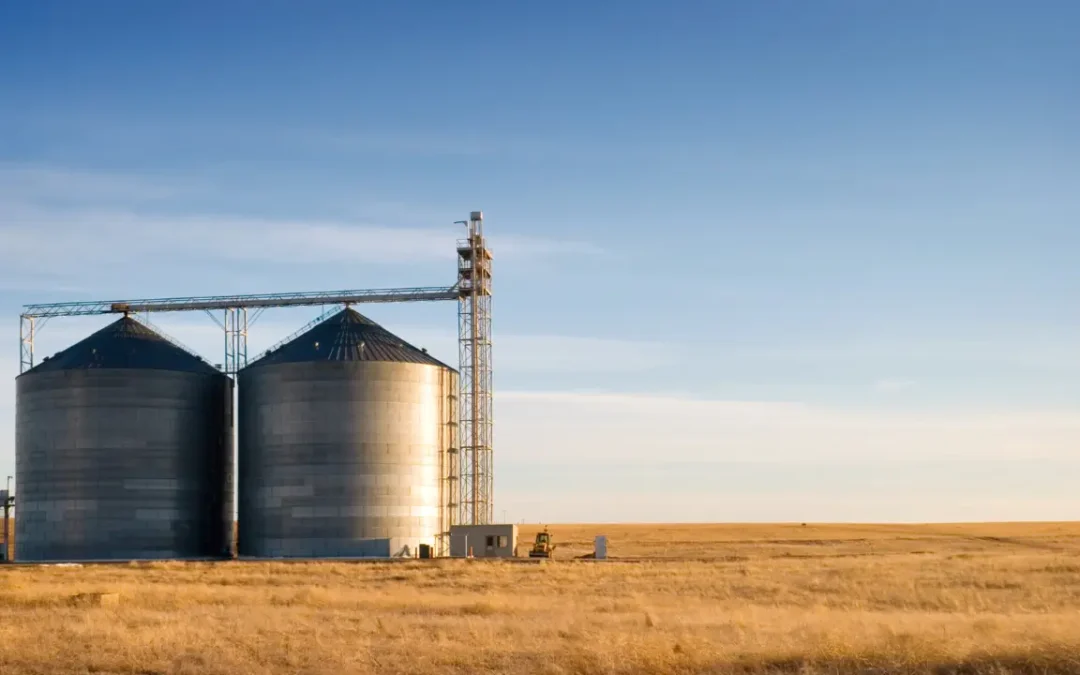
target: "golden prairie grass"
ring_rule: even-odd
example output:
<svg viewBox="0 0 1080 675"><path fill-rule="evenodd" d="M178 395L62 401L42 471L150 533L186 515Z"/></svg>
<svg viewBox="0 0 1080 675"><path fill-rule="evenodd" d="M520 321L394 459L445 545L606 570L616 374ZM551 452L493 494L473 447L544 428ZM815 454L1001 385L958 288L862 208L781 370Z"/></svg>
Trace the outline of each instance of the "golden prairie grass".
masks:
<svg viewBox="0 0 1080 675"><path fill-rule="evenodd" d="M16 566L0 568L0 673L605 673L840 672L1080 673L1080 526L1072 524L860 526L796 525L551 526L558 543L557 560L544 563L443 560L389 563L295 562L149 563L76 567ZM600 533L609 535L612 562L575 561ZM101 608L73 600L75 595L118 592L120 604ZM536 529L522 527L523 540Z"/></svg>

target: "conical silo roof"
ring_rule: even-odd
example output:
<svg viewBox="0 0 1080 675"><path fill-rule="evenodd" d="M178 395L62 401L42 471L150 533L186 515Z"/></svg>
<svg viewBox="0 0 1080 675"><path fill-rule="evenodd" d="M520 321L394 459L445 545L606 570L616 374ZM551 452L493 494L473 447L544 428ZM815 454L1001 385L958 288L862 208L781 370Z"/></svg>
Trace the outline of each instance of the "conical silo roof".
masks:
<svg viewBox="0 0 1080 675"><path fill-rule="evenodd" d="M150 328L129 317L125 316L51 357L47 358L24 374L72 370L95 369L140 369L163 370L207 374L221 374L218 370L194 355L177 346Z"/></svg>
<svg viewBox="0 0 1080 675"><path fill-rule="evenodd" d="M346 308L250 364L248 368L276 364L327 361L368 361L413 363L449 367L422 350L408 343L373 321L350 308Z"/></svg>

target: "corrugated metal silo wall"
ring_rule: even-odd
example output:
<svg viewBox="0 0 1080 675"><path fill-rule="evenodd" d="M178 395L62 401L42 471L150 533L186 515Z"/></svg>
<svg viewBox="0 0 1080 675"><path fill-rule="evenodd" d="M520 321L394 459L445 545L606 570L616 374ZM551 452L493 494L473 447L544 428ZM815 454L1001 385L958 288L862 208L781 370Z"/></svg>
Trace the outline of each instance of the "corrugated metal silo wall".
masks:
<svg viewBox="0 0 1080 675"><path fill-rule="evenodd" d="M231 553L234 473L233 458L232 380L225 376L158 370L118 369L89 369L27 374L17 378L16 464L16 559L26 561L199 558L227 556Z"/></svg>
<svg viewBox="0 0 1080 675"><path fill-rule="evenodd" d="M404 362L328 361L255 366L239 373L239 554L250 557L346 557L397 554L405 544L414 552L420 543L434 545L440 532L448 528L448 489L444 474L452 430L450 409L456 389L456 374L444 367Z"/></svg>

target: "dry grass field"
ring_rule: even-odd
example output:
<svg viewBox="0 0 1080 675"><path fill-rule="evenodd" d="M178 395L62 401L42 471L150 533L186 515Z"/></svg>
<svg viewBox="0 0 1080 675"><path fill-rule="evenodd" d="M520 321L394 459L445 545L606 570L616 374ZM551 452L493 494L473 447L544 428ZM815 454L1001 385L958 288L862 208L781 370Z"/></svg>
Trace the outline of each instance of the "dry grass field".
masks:
<svg viewBox="0 0 1080 675"><path fill-rule="evenodd" d="M85 566L13 566L0 568L0 673L530 673L1006 673L1080 673L1080 524L886 526L796 525L551 526L561 546L554 562L427 561L386 563L296 562L157 563ZM611 562L578 561L598 532L609 535ZM120 594L118 604L100 607L73 596L100 592ZM524 541L536 528L522 528Z"/></svg>

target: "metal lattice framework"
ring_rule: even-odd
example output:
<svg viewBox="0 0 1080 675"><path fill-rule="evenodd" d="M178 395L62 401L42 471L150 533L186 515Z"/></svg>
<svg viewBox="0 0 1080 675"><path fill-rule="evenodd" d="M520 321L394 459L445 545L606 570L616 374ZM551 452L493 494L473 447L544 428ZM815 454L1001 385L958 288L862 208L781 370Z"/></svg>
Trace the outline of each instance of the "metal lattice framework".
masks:
<svg viewBox="0 0 1080 675"><path fill-rule="evenodd" d="M492 420L493 411L491 316L491 253L484 240L481 213L475 211L467 224L469 229L468 238L458 243L459 337L460 386L460 430L462 502L461 523L486 524L494 521L493 494Z"/></svg>
<svg viewBox="0 0 1080 675"><path fill-rule="evenodd" d="M54 317L86 316L121 313L147 316L152 313L187 311L204 311L223 329L225 338L225 360L222 368L227 374L234 375L247 364L247 339L249 327L266 308L373 303L387 303L459 300L459 294L456 285L449 287L433 287L270 294L188 297L127 300L74 302L25 305L20 319L20 373L33 367L35 337L45 323ZM256 309L249 322L248 309ZM215 312L223 312L220 319Z"/></svg>
<svg viewBox="0 0 1080 675"><path fill-rule="evenodd" d="M458 221L468 226L468 237L458 243L458 280L454 286L349 290L270 294L180 297L148 299L71 302L25 305L20 316L20 374L35 366L34 346L39 331L51 318L113 314L136 314L146 323L151 313L187 311L204 311L223 329L225 349L222 370L233 376L248 364L248 329L266 308L383 303L458 301L460 400L450 402L457 412L457 447L450 447L450 462L459 486L457 522L482 525L493 521L491 314L491 254L483 237L481 212L472 212L469 221Z"/></svg>

